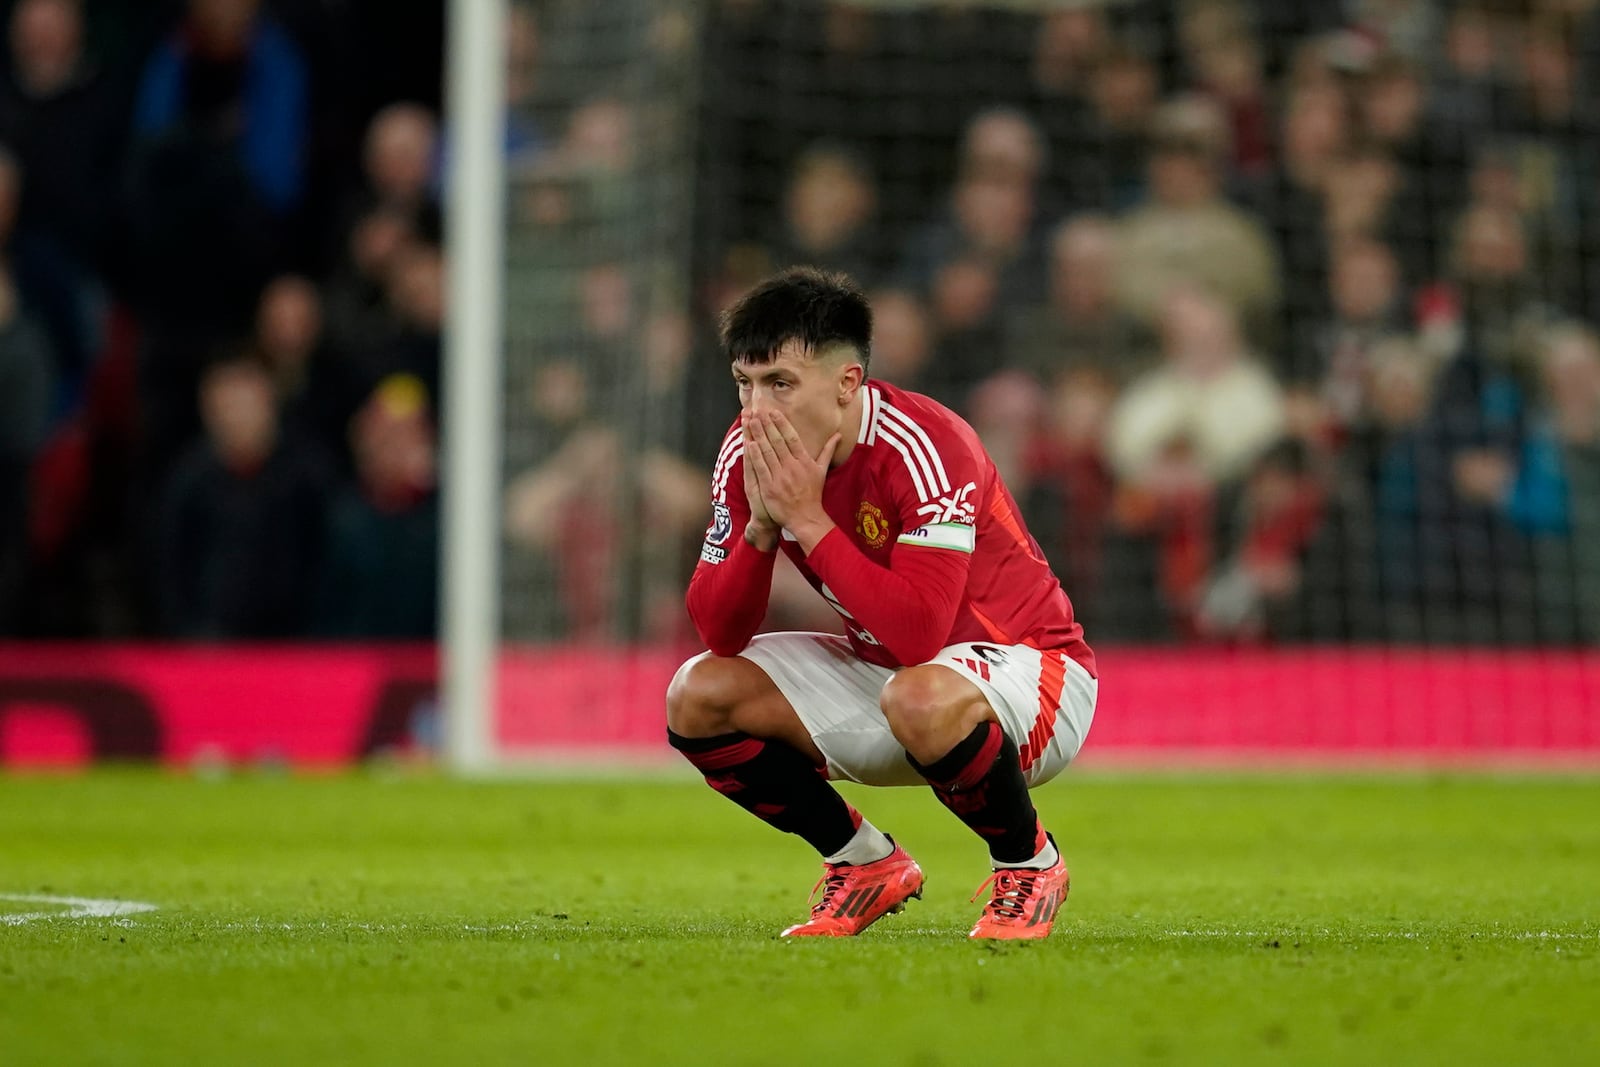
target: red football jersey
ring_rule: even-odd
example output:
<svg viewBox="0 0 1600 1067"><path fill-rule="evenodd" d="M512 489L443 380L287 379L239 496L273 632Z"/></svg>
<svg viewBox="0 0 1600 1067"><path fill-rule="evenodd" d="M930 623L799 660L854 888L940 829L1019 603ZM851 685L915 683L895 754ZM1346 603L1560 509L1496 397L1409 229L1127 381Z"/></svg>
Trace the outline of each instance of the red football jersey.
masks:
<svg viewBox="0 0 1600 1067"><path fill-rule="evenodd" d="M974 641L1059 649L1095 675L1094 658L1067 597L975 431L956 414L928 397L870 379L863 387L864 411L856 445L843 463L828 472L823 489L823 507L839 529L871 564L896 572L896 558L904 547L967 555L965 567L940 569L965 587L951 591L957 598L953 624L937 647ZM745 566L758 582L762 561L745 563L746 555L763 555L741 541L750 514L743 483L744 444L737 420L724 441L712 478L713 518L690 591L690 609L712 647L702 620L736 614L749 620L748 590L727 588L719 572L739 552L738 566L726 567L727 578ZM891 668L903 667L885 645L896 643L870 631L858 617L874 595L872 588L831 589L795 540L785 530L781 546L799 570L843 618L854 650L863 660ZM828 546L838 535L830 533L812 553L849 551L849 545ZM767 561L759 608L757 622L770 586L770 565ZM747 632L733 642L740 648L750 638Z"/></svg>

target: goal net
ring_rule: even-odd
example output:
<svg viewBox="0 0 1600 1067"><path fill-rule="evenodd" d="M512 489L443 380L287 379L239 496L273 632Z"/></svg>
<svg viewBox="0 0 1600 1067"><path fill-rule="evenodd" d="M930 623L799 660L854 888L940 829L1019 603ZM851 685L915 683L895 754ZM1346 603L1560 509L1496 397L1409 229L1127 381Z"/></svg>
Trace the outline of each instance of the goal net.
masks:
<svg viewBox="0 0 1600 1067"><path fill-rule="evenodd" d="M715 347L715 313L766 271L801 262L849 272L871 293L877 320L872 374L944 401L977 427L1112 673L1097 730L1109 746L1474 753L1576 751L1600 745L1600 670L1585 649L1600 639L1600 343L1595 338L1600 16L1591 0L1376 0L1320 5L1219 0L977 4L798 0L553 0L511 8L502 478L500 616L495 751L658 747L662 686L695 643L680 604L708 515L706 480L736 401ZM781 573L768 626L835 629L828 606Z"/></svg>

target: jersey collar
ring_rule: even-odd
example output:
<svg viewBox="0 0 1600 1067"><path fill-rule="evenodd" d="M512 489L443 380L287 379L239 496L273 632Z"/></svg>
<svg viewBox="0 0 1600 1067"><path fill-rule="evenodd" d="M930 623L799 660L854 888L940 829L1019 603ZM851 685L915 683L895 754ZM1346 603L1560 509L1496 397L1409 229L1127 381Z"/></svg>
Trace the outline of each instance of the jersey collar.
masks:
<svg viewBox="0 0 1600 1067"><path fill-rule="evenodd" d="M882 403L882 397L870 381L863 385L864 407L856 444L871 446L875 444Z"/></svg>

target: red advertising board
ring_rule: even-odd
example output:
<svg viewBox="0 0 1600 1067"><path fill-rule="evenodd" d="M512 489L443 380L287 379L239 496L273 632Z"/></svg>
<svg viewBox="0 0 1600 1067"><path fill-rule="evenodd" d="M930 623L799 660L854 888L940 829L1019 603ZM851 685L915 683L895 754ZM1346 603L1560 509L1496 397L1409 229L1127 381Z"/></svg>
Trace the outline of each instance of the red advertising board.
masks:
<svg viewBox="0 0 1600 1067"><path fill-rule="evenodd" d="M1446 762L1535 762L1553 759L1600 765L1600 651L1544 651L1320 649L1225 651L1205 649L1114 648L1101 650L1102 695L1084 761L1119 758L1168 762L1244 758L1276 760L1372 758ZM395 748L427 747L437 742L436 652L427 646L300 646L0 645L0 766L73 765L95 759L281 761L310 766L339 765ZM505 751L578 759L671 759L663 743L662 696L674 670L691 649L560 646L510 649L501 657L496 734Z"/></svg>

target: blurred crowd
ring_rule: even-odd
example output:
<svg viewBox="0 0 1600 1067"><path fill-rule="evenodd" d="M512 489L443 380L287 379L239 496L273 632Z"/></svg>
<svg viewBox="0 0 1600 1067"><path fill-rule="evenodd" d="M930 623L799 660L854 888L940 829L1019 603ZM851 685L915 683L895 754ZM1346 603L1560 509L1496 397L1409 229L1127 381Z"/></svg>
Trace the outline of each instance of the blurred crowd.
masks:
<svg viewBox="0 0 1600 1067"><path fill-rule="evenodd" d="M873 374L934 395L964 414L983 435L1092 633L1101 639L1572 642L1600 640L1600 146L1600 6L1592 0L1171 0L1040 5L1041 11L724 1L706 60L707 224L700 251L710 305L770 267L802 261L851 272L868 287L879 315Z"/></svg>
<svg viewBox="0 0 1600 1067"><path fill-rule="evenodd" d="M307 0L16 0L0 6L0 109L0 635L274 639L311 634L421 636L433 633L436 576L435 419L444 293L439 204L442 5L378 0L331 4Z"/></svg>
<svg viewBox="0 0 1600 1067"><path fill-rule="evenodd" d="M707 515L706 476L736 403L713 337L716 312L767 271L800 262L848 271L868 288L877 315L873 375L938 397L977 426L1096 640L1575 643L1600 640L1600 7L1600 0L1112 0L996 7L787 0L518 0L508 27L506 628L521 637L683 637L681 594ZM0 634L252 638L426 635L434 630L438 535L436 411L444 295L439 198L450 139L439 118L443 3L370 0L15 0L6 10L0 101ZM792 574L780 574L773 624L827 625Z"/></svg>

